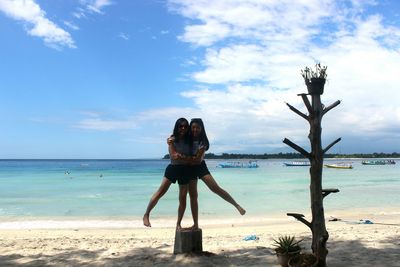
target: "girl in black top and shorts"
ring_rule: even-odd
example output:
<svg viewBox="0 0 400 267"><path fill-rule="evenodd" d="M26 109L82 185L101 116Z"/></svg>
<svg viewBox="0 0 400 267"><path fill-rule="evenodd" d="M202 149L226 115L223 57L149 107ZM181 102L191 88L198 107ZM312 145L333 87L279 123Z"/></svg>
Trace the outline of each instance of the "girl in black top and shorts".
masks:
<svg viewBox="0 0 400 267"><path fill-rule="evenodd" d="M192 151L192 157L190 158L192 173L188 176L192 177L193 175L197 178L201 179L207 186L210 190L234 206L242 216L247 212L241 207L233 198L229 193L219 186L209 171L204 158L205 151L209 150L209 143L202 119L198 118L193 118L190 123L190 140ZM193 221L194 219L194 225L192 226L193 230L198 228L198 204L197 200L198 196L197 187L197 179L193 180L191 178L188 185ZM181 197L186 199L186 191L181 192L181 186L180 188L180 197ZM170 138L167 143L171 144L172 140Z"/></svg>
<svg viewBox="0 0 400 267"><path fill-rule="evenodd" d="M143 217L143 224L148 227L151 227L150 218L150 212L156 205L158 201L168 190L171 184L177 181L180 187L184 187L181 193L184 193L190 180L195 179L193 171L185 160L190 153L190 147L188 131L189 125L188 121L184 118L181 118L176 121L173 132L173 136L175 137L174 144L169 146L169 151L171 162L166 169L159 189L154 193L149 202L145 213ZM183 213L186 207L186 197L184 200L180 195L180 202L178 212L178 218L179 226L183 216Z"/></svg>

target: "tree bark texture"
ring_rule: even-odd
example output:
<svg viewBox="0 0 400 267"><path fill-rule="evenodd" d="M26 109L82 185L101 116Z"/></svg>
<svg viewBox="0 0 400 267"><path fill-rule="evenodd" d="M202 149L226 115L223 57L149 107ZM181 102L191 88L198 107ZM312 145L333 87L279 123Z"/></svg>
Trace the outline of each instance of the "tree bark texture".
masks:
<svg viewBox="0 0 400 267"><path fill-rule="evenodd" d="M309 137L311 145L310 162L311 160L310 175L311 178L310 185L311 208L312 212L312 249L319 262L318 267L326 267L326 257L328 253L326 246L329 235L326 229L324 211L323 203L322 180L323 156L324 152L321 143L321 131L322 133L321 123L323 112L323 106L321 102L320 95L312 95L312 112L309 116L310 130Z"/></svg>

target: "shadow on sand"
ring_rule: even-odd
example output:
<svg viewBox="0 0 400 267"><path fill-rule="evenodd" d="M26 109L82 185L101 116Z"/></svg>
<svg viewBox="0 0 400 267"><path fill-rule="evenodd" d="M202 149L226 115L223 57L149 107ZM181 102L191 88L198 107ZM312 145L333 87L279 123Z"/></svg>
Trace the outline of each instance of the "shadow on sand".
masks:
<svg viewBox="0 0 400 267"><path fill-rule="evenodd" d="M174 255L168 251L173 251L169 245L165 245L155 248L151 248L147 247L134 249L127 253L122 254L114 253L110 254L107 250L80 250L78 249L64 250L59 253L54 253L53 255L39 254L27 257L22 255L17 252L11 255L0 255L0 260L1 266L94 266L138 266L142 267L147 266L278 266L273 249L261 246L244 249L222 251L217 254L210 252L205 252L198 254L186 254ZM364 247L359 240L347 241L328 241L329 252L327 262L329 266L344 266L348 267L355 266L400 266L400 240L398 235L394 237L386 240L383 248ZM305 247L309 246L309 240L306 241Z"/></svg>
<svg viewBox="0 0 400 267"><path fill-rule="evenodd" d="M369 247L364 246L359 240L343 241L328 241L328 248L329 252L327 260L327 266L343 266L343 262L348 262L347 266L370 267L372 266L377 267L400 267L400 235L397 235L379 242L381 248Z"/></svg>

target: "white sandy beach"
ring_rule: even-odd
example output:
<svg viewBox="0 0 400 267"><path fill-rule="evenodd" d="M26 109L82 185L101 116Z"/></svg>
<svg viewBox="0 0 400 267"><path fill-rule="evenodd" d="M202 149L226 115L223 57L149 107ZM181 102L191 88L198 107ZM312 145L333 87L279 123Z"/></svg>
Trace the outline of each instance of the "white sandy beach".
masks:
<svg viewBox="0 0 400 267"><path fill-rule="evenodd" d="M253 218L244 216L235 220L229 220L225 223L220 221L202 220L204 255L173 255L174 235L174 230L173 226L161 227L167 222L156 219L152 221L153 228L138 227L126 228L92 228L48 229L49 225L44 225L44 229L39 229L38 224L30 229L11 229L9 224L0 224L0 266L278 266L272 244L272 239L282 234L293 234L297 237L305 239L302 246L306 251L310 251L310 231L303 224L292 219L283 217L267 218ZM328 266L400 266L400 212L392 209L384 210L347 212L343 211L327 214L327 229L330 235L328 242L329 254L327 260ZM260 239L256 241L243 241L244 236L255 234ZM361 224L356 222L361 219L371 220L375 224ZM330 215L343 220L341 221L328 221Z"/></svg>

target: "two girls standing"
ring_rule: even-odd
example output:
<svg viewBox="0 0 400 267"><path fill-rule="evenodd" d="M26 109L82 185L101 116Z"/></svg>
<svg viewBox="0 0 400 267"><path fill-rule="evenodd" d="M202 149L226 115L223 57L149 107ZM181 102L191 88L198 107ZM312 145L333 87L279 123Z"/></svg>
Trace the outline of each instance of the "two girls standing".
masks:
<svg viewBox="0 0 400 267"><path fill-rule="evenodd" d="M204 160L204 154L209 148L209 143L202 120L197 118L191 120L190 125L186 119L181 118L176 121L172 136L168 138L169 152L171 162L166 169L160 187L153 195L150 200L143 218L143 222L145 226L152 227L149 219L151 210L154 208L158 201L168 190L171 183L178 181L179 187L179 202L177 228L181 228L181 223L186 207L186 203L187 193L189 193L191 210L194 224L191 228L198 229L198 201L197 184L198 178L202 180L207 185L209 189L234 206L242 216L246 211L234 200L228 192L221 188L210 173Z"/></svg>

